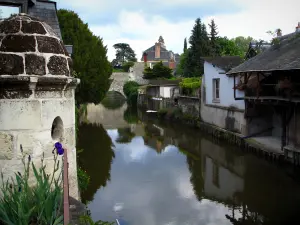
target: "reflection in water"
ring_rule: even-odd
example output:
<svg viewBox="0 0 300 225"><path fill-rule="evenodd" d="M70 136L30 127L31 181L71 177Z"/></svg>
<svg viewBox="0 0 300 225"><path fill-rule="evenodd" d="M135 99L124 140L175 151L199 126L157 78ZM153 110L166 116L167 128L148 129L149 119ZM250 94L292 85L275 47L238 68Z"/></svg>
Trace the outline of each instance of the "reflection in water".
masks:
<svg viewBox="0 0 300 225"><path fill-rule="evenodd" d="M80 146L85 149L80 158L84 167L91 177L92 184L82 198L91 201L88 206L91 211L93 219L97 220L101 219L111 221L117 218L122 218L131 225L160 225L169 224L176 225L189 224L193 225L210 224L298 224L300 209L300 184L286 174L286 168L279 168L255 157L244 153L233 147L223 143L215 143L211 140L200 135L196 130L149 120L142 119L142 123L132 124L123 129L118 127L105 131L102 127L84 124L80 126L79 138Z"/></svg>
<svg viewBox="0 0 300 225"><path fill-rule="evenodd" d="M108 92L104 99L101 102L101 103L106 109L113 110L121 108L125 103L126 101L125 97L121 94L117 92L113 91L112 92Z"/></svg>
<svg viewBox="0 0 300 225"><path fill-rule="evenodd" d="M110 181L110 173L112 161L115 156L114 152L112 148L112 142L110 138L105 130L102 125L90 124L81 124L79 127L77 149L83 149L84 151L80 153L78 162L81 167L87 172L90 177L90 183L87 191L82 194L82 198L84 202L93 200L93 196L100 187L105 187L109 179Z"/></svg>

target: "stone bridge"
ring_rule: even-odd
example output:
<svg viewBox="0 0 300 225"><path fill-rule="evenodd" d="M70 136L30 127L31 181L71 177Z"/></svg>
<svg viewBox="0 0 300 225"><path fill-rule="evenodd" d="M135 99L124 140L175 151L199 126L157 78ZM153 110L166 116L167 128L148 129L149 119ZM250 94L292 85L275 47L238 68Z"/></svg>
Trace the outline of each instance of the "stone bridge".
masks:
<svg viewBox="0 0 300 225"><path fill-rule="evenodd" d="M140 85L144 85L148 83L148 81L144 79L143 78L144 63L142 62L136 62L134 66L132 68L131 67L129 72L115 72L111 75L110 80L111 78L112 82L110 86L109 92L111 91L115 91L120 93L124 96L123 88L124 84L128 81L135 81Z"/></svg>

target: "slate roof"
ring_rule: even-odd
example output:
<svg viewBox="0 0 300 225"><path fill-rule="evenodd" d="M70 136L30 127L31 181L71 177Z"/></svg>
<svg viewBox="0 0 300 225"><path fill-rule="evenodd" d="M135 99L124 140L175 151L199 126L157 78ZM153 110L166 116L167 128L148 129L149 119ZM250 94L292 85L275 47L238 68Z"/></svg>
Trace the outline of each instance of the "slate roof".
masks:
<svg viewBox="0 0 300 225"><path fill-rule="evenodd" d="M263 52L256 56L246 61L242 64L234 68L226 74L232 74L248 72L255 71L266 71L287 70L291 70L300 69L300 35L299 31L291 34L283 36L279 39L279 43L273 45L269 48Z"/></svg>
<svg viewBox="0 0 300 225"><path fill-rule="evenodd" d="M152 61L169 60L170 59L170 55L169 51L165 48L161 47L160 56L160 58L155 58L155 45L151 47L144 51L145 52L147 53L147 59L148 61ZM142 62L143 60L143 56L141 60Z"/></svg>
<svg viewBox="0 0 300 225"><path fill-rule="evenodd" d="M217 57L202 57L203 60L212 64L226 71L226 72L235 67L241 64L242 62L242 58L238 56L219 56Z"/></svg>

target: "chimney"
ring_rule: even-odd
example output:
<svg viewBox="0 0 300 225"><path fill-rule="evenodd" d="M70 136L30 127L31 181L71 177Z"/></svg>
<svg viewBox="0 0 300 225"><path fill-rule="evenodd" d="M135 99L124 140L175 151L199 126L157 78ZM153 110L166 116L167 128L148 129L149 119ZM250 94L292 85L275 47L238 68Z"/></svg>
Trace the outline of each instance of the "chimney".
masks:
<svg viewBox="0 0 300 225"><path fill-rule="evenodd" d="M155 43L155 58L160 58L160 56L161 48L160 50L161 44L159 43Z"/></svg>
<svg viewBox="0 0 300 225"><path fill-rule="evenodd" d="M296 32L300 32L300 22L298 22L298 26L296 28Z"/></svg>
<svg viewBox="0 0 300 225"><path fill-rule="evenodd" d="M281 29L277 29L277 37L281 37L282 36L282 32Z"/></svg>

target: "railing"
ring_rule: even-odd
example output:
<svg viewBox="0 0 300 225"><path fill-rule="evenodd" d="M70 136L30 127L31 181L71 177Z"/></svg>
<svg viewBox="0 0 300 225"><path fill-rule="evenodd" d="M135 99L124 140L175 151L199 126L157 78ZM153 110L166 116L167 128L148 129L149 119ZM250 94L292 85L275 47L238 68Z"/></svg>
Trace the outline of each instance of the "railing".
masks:
<svg viewBox="0 0 300 225"><path fill-rule="evenodd" d="M70 214L69 193L69 189L68 172L68 167L69 167L67 155L67 150L64 151L63 164L63 189L64 195L63 199L64 203L63 205L64 213L64 225L68 225L70 220Z"/></svg>

